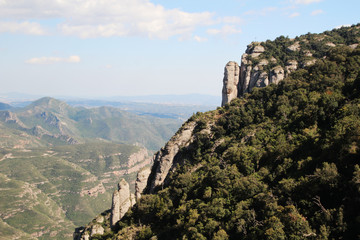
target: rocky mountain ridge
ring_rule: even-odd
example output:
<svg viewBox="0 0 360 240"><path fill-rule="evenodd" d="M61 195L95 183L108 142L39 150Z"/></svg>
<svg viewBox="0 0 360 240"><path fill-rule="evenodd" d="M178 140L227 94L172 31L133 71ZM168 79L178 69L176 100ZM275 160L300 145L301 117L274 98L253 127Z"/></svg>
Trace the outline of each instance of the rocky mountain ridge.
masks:
<svg viewBox="0 0 360 240"><path fill-rule="evenodd" d="M242 55L240 65L234 61L228 62L225 67L224 72L222 95L222 101L221 106L225 105L235 98L241 97L245 94L251 92L254 87L264 87L270 84L277 84L298 69L308 67L314 64L319 59L326 58L325 52L333 48L346 45L354 50L358 45L359 39L353 38L341 43L338 42L338 36L333 36L334 29L333 32L328 31L321 34L309 34L298 37L294 39L289 39L282 36L274 41L278 48L274 52L274 43L270 41L262 42L254 42L247 46L246 52ZM360 27L356 26L352 29L348 29L353 35ZM322 49L318 49L320 44Z"/></svg>
<svg viewBox="0 0 360 240"><path fill-rule="evenodd" d="M359 152L359 115L358 104L360 75L359 71L360 61L360 25L338 29L320 34L309 34L293 39L281 37L272 42L252 43L242 57L241 66L232 61L225 66L222 108L211 112L194 114L154 157L154 162L145 187L134 205L123 217L110 221L112 209L102 214L105 218L102 234L92 234L91 228L97 224L96 220L75 233L74 239L256 239L328 239L360 236L360 232L356 228L358 216L353 212L359 210L360 196L359 186L360 172L357 163Z"/></svg>

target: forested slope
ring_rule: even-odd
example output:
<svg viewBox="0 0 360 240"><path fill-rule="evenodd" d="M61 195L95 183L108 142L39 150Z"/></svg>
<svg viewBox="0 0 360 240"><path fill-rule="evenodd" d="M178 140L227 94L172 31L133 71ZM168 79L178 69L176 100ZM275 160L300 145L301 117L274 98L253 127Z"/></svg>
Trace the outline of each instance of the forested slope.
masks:
<svg viewBox="0 0 360 240"><path fill-rule="evenodd" d="M185 123L183 128L194 122L196 126L192 133L192 142L178 151L182 160L175 161L162 185L153 189L154 194L145 194L115 227L101 236L93 236L91 239L271 239L360 239L360 55L360 47L341 45L331 47L312 65L296 70L277 85L271 84L264 88L254 88L251 92L214 111L196 114ZM150 178L157 174L154 169Z"/></svg>

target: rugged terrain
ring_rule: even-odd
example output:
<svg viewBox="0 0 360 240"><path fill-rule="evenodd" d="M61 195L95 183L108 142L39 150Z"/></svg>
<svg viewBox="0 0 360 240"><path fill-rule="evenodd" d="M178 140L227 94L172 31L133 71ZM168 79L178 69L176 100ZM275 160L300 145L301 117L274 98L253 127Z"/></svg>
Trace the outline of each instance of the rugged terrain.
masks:
<svg viewBox="0 0 360 240"><path fill-rule="evenodd" d="M94 215L111 205L111 195L120 179L125 177L134 193L136 173L151 163L152 159L152 150L163 144L175 131L180 124L180 120L165 118L159 118L148 116L140 116L110 107L90 108L72 107L61 101L51 98L42 98L23 108L12 108L7 104L2 105L3 110L0 114L0 239L71 239L74 227L90 221Z"/></svg>
<svg viewBox="0 0 360 240"><path fill-rule="evenodd" d="M190 118L155 156L154 162L145 187L136 203L118 222L114 222L114 208L104 212L85 227L76 230L75 239L360 239L360 203L360 103L360 24L317 34L308 34L292 39L280 37L275 40L251 44L243 56L241 66L231 61L225 68L223 95L223 107L211 112L197 114ZM126 185L122 180L118 192Z"/></svg>

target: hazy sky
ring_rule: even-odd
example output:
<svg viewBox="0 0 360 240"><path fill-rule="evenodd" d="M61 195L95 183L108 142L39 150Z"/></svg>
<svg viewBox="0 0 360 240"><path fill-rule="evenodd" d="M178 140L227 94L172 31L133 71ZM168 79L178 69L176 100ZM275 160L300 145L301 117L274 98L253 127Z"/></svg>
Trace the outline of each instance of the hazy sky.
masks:
<svg viewBox="0 0 360 240"><path fill-rule="evenodd" d="M89 96L93 97L127 95L172 94L200 93L204 94L221 95L223 69L226 63L231 60L239 61L248 44L253 41L262 41L275 38L281 35L292 37L310 32L317 33L344 25L360 23L360 0L227 0L223 1L217 0L0 0L0 92L18 92L51 96Z"/></svg>

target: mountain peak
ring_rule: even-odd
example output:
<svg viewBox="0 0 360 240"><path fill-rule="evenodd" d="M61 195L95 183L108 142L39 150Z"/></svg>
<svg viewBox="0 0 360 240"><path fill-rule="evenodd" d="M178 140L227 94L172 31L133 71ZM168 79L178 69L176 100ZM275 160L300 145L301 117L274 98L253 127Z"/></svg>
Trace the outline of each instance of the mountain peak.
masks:
<svg viewBox="0 0 360 240"><path fill-rule="evenodd" d="M63 113L68 111L71 107L66 103L57 99L49 97L44 97L37 100L30 104L27 108L29 110L31 109L37 111L42 111L46 110L47 111L51 111L59 113Z"/></svg>

